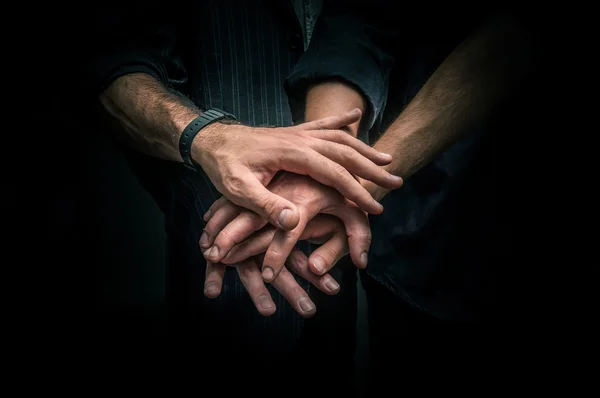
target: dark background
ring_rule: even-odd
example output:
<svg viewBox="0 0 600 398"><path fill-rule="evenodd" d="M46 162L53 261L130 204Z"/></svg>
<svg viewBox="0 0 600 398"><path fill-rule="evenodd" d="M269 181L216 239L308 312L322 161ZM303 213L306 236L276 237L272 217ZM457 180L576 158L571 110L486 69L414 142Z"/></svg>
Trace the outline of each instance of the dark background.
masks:
<svg viewBox="0 0 600 398"><path fill-rule="evenodd" d="M49 305L54 302L52 311L64 312L71 322L80 317L94 335L161 335L164 331L164 232L162 215L148 194L142 189L129 169L119 147L102 131L95 112L94 88L89 86L94 50L99 40L96 25L107 26L114 16L125 12L136 2L115 2L107 1L74 8L58 4L42 7L30 21L34 34L34 47L24 47L24 60L18 66L36 79L26 79L24 94L37 98L28 118L33 119L35 144L27 143L26 156L31 162L21 162L12 178L16 187L13 205L19 210L13 213L14 228L19 229L27 242L35 242L34 248L25 246L23 250L42 271L41 286L32 287L31 297L41 294ZM452 23L454 36L462 34L474 20L466 14ZM22 217L29 218L31 222L22 223ZM434 32L428 30L426 37L431 38ZM450 35L447 30L443 37L446 41ZM22 137L13 135L14 140L20 141ZM137 2L139 6L147 6L146 2Z"/></svg>
<svg viewBox="0 0 600 398"><path fill-rule="evenodd" d="M10 300L27 310L16 310L19 322L34 323L23 332L46 349L56 349L61 343L77 347L85 353L92 344L99 350L126 336L133 336L142 341L156 341L165 331L163 298L164 292L164 232L162 215L148 194L141 189L128 167L118 147L100 131L93 110L93 104L86 95L86 75L96 39L92 21L98 10L53 5L42 7L30 22L37 32L23 54L15 55L13 64L24 74L34 77L22 80L20 92L27 104L20 129L7 131L11 150L6 151L8 192L4 197L9 210L7 228L14 240L9 240L9 256L14 262L13 267L25 277ZM512 107L512 122L507 122L507 135L497 149L510 153L510 140L523 134L537 134L531 127L531 120L542 114L538 108L530 105L539 98L532 94L537 89L528 87L520 102ZM359 328L359 338L365 343L364 313ZM366 346L359 345L359 355L366 355ZM506 192L507 204L516 199Z"/></svg>

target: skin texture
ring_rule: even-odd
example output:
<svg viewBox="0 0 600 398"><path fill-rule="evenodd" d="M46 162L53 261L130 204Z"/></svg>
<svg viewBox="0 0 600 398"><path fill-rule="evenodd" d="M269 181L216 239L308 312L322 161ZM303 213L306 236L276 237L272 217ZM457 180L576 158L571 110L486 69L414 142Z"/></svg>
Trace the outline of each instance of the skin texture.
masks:
<svg viewBox="0 0 600 398"><path fill-rule="evenodd" d="M284 128L253 128L248 126L213 123L201 130L192 143L192 159L201 166L217 189L233 203L253 211L269 220L271 224L283 229L294 229L299 220L298 211L292 203L271 193L265 187L277 172L283 170L306 175L334 188L369 213L379 214L383 209L356 180L351 173L391 188L398 186L402 180L390 175L380 167L392 161L389 155L379 153L360 141L349 136L339 129L360 120L361 111L357 109L343 114ZM133 147L146 153L169 160L181 161L178 149L179 137L186 126L201 112L181 96L171 92L150 76L143 74L129 74L118 79L101 95L101 101L120 126L121 137Z"/></svg>
<svg viewBox="0 0 600 398"><path fill-rule="evenodd" d="M510 19L501 18L491 22L456 48L434 73L413 100L374 146L379 152L392 154L393 161L384 168L392 174L408 178L468 132L470 128L489 115L494 106L508 94L531 69L535 59L532 49L536 38ZM202 248L213 242L240 241L229 253L219 253L224 262L242 261L245 256L255 255L261 251L274 251L281 257L287 252L281 250L281 234L273 233L273 239L269 243L270 233L259 239L251 238L251 244L240 239L246 232L248 214L235 219L237 209L224 203L208 216L232 220L230 224L220 220L221 229L210 227L210 239L200 243ZM324 113L342 111L350 107L360 106L360 94L339 82L334 82L313 87L307 95L307 114L312 118L321 117ZM391 189L380 186L359 177L361 183L376 200L381 200ZM329 253L330 260L324 270L329 270L336 259L344 255L345 248L341 246ZM344 128L350 134L356 134L358 121ZM291 202L307 196L304 190L302 195L289 194ZM309 260L310 270L318 275L322 272ZM205 256L211 256L212 252L204 250ZM224 247L229 248L230 243L223 243ZM302 191L301 187L296 187L296 192Z"/></svg>

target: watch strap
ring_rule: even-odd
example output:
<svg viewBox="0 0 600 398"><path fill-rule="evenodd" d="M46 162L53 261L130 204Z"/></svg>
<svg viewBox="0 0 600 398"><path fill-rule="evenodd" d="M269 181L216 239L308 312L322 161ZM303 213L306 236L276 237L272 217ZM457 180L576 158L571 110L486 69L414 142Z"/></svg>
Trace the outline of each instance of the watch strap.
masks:
<svg viewBox="0 0 600 398"><path fill-rule="evenodd" d="M185 167L194 171L198 171L191 157L191 151L192 143L197 134L205 127L212 123L226 118L235 120L234 116L224 111L214 108L205 111L189 123L183 131L179 140L179 150Z"/></svg>

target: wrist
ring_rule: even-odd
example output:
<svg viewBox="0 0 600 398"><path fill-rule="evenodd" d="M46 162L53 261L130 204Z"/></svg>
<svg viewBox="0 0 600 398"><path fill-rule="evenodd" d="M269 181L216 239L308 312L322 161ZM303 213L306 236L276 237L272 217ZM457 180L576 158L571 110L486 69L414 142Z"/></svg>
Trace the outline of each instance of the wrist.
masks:
<svg viewBox="0 0 600 398"><path fill-rule="evenodd" d="M222 148L225 141L225 136L233 129L251 129L249 127L242 125L237 122L231 123L231 120L220 120L209 124L200 130L193 140L191 147L191 157L193 161L203 167L203 163L208 159L211 159L215 157L215 152L221 148Z"/></svg>
<svg viewBox="0 0 600 398"><path fill-rule="evenodd" d="M191 157L194 162L202 166L204 160L208 157L212 157L214 145L213 144L216 138L221 135L223 129L228 127L217 122L208 125L199 131L193 139L191 147Z"/></svg>
<svg viewBox="0 0 600 398"><path fill-rule="evenodd" d="M174 144L178 150L179 160L186 162L182 156L180 144L184 130L200 115L196 112L184 112L173 115L172 122L173 129L177 132L173 137ZM190 155L193 161L194 159L194 147L193 142L190 148Z"/></svg>
<svg viewBox="0 0 600 398"><path fill-rule="evenodd" d="M181 136L186 127L197 117L201 114L200 113L194 112L184 112L186 113L181 113L174 115L173 120L173 125L177 132L177 137Z"/></svg>
<svg viewBox="0 0 600 398"><path fill-rule="evenodd" d="M305 121L314 121L326 117L345 113L353 109L357 108L364 112L367 104L362 94L351 85L342 80L329 80L309 86L306 95ZM356 137L358 133L358 129L360 124L360 120L341 129Z"/></svg>

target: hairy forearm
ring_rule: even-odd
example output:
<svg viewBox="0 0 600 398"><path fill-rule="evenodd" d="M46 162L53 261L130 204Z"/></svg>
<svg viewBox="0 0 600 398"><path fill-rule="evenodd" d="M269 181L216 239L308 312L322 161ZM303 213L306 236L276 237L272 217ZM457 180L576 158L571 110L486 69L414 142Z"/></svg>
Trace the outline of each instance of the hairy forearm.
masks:
<svg viewBox="0 0 600 398"><path fill-rule="evenodd" d="M364 112L366 107L366 102L361 93L351 86L339 80L332 80L319 83L310 86L307 91L305 117L306 121L311 121L330 116L343 114L357 108ZM356 122L343 129L355 137L357 137L360 121Z"/></svg>
<svg viewBox="0 0 600 398"><path fill-rule="evenodd" d="M180 136L186 125L201 113L189 100L171 91L150 75L139 73L126 75L118 79L101 95L100 100L104 107L121 128L116 129L119 138L135 149L147 154L164 159L176 161L182 161L178 147Z"/></svg>
<svg viewBox="0 0 600 398"><path fill-rule="evenodd" d="M528 72L532 64L532 37L508 20L498 20L465 41L454 50L433 74L416 96L375 145L379 151L392 154L393 160L387 168L392 174L407 178L427 164L436 156L451 146L479 122L489 116L494 106L508 94ZM376 199L383 197L386 192L371 186Z"/></svg>

